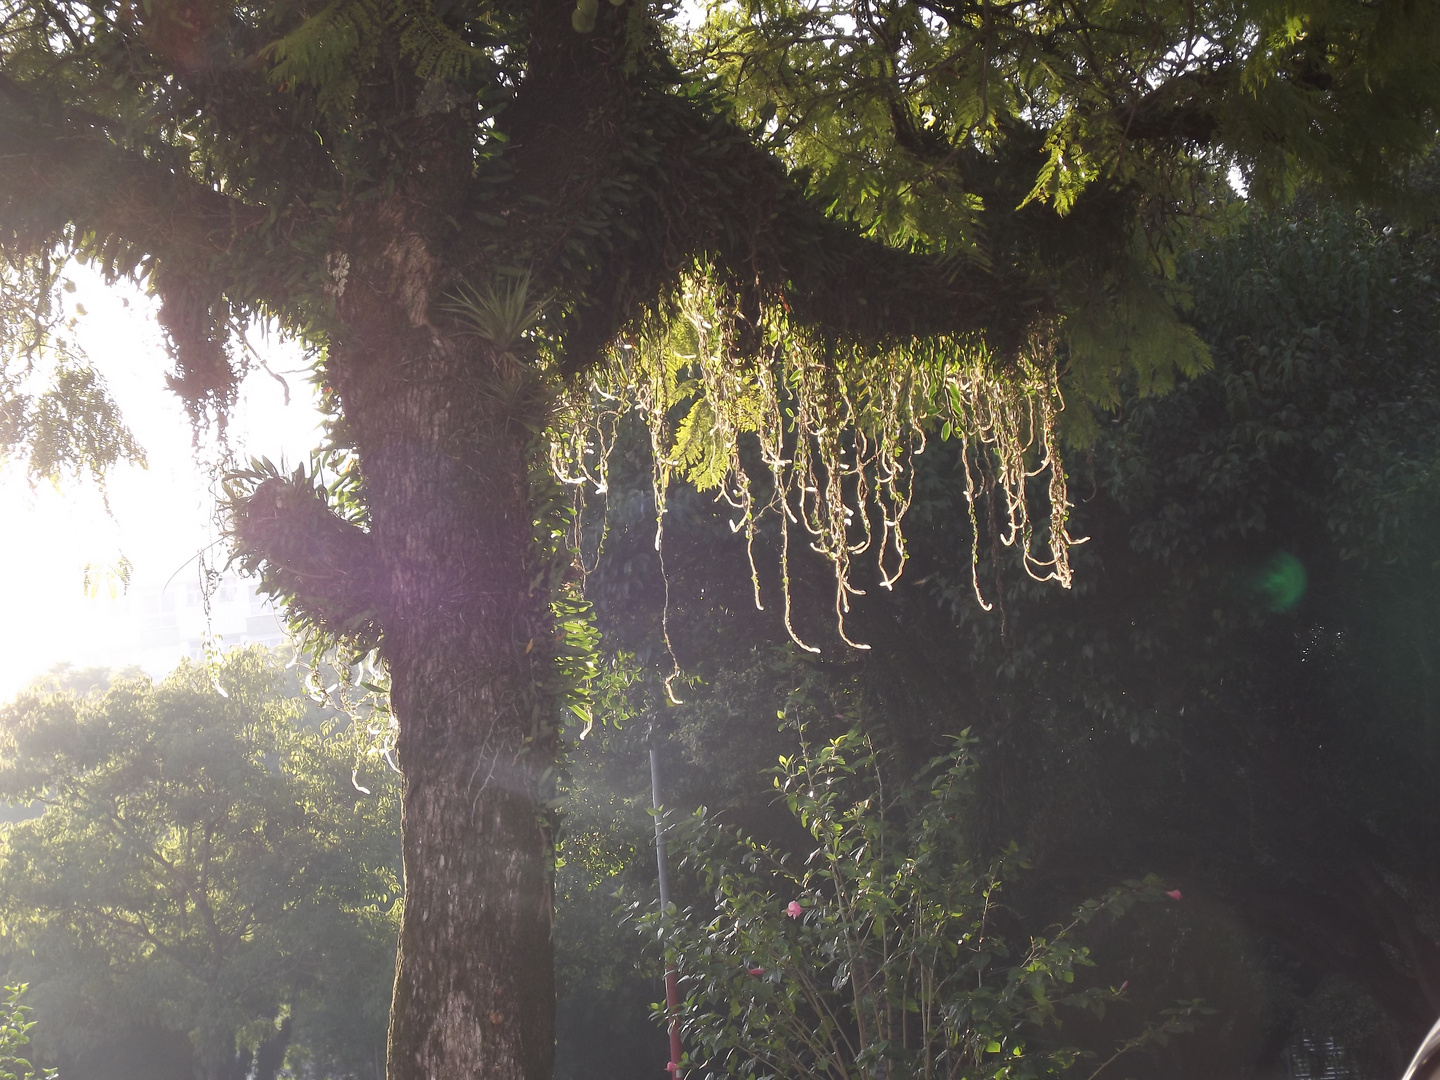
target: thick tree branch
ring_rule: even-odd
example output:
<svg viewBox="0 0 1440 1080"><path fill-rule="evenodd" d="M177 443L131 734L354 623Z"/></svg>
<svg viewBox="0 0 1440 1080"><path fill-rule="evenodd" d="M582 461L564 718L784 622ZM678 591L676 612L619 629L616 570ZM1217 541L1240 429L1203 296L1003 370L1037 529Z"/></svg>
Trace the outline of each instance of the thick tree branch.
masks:
<svg viewBox="0 0 1440 1080"><path fill-rule="evenodd" d="M713 262L752 312L764 304L782 305L794 320L840 339L871 341L950 333L984 333L1004 352L1014 348L1037 317L1045 313L1048 297L1025 269L1000 259L987 266L975 259L917 254L868 239L811 198L800 180L723 115L718 103L689 91L662 58L636 72L623 16L617 8L603 11L594 34L580 36L569 24L567 7L542 3L534 18L528 77L506 119L512 144L513 190L530 201L510 217L507 232L531 242L536 270L547 283L565 287L572 297L566 354L571 370L584 369L629 321L697 260ZM586 251L583 262L570 254L578 238Z"/></svg>
<svg viewBox="0 0 1440 1080"><path fill-rule="evenodd" d="M859 234L854 227L827 214L777 162L738 133L724 161L691 161L698 176L714 176L719 180L706 195L710 211L698 223L697 247L720 261L736 281L785 304L793 318L839 337L867 340L952 333L982 332L1010 346L1043 306L1044 296L1004 264L987 268L966 257L942 257L901 250Z"/></svg>
<svg viewBox="0 0 1440 1080"><path fill-rule="evenodd" d="M232 251L240 239L269 220L268 208L248 205L110 140L95 123L72 117L56 122L36 116L29 93L0 77L0 223L3 241L27 246L51 244L69 228L115 239L147 256L201 270Z"/></svg>
<svg viewBox="0 0 1440 1080"><path fill-rule="evenodd" d="M267 207L246 204L142 153L116 144L106 133L101 119L70 114L55 116L24 88L0 75L0 239L0 247L27 253L44 251L68 238L100 261L103 272L111 276L149 272L162 300L161 320L169 336L178 369L170 385L195 406L207 400L229 401L236 382L224 350L229 292L234 280L225 264L271 217ZM278 301L280 297L246 296L241 302Z"/></svg>

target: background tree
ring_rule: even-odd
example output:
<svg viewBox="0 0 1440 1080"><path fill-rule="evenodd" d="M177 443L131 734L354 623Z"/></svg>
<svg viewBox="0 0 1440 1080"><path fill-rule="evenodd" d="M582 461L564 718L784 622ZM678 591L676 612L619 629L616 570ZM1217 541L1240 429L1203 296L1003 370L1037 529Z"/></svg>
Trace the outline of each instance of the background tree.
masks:
<svg viewBox="0 0 1440 1080"><path fill-rule="evenodd" d="M1422 148L1435 130L1437 14L1430 5L1227 0L1211 3L855 7L844 41L796 73L865 124L888 124L896 153L920 154L973 214L953 245L934 230L899 248L871 235L838 171L797 151L788 159L815 167L813 186L767 149L818 129L750 129L723 86L709 88L671 61L660 7L642 3L281 2L10 0L0 12L0 243L16 267L70 251L154 288L176 360L172 385L200 416L223 416L239 377L224 348L235 319L269 316L312 343L339 458L358 480L341 499L311 477L256 473L236 498L238 550L303 625L379 649L389 666L404 782L405 911L389 1057L390 1077L546 1077L553 1049L549 787L570 654L553 605L564 583L563 512L538 439L564 375L594 370L606 347L683 302L685 285L703 277L724 313L711 387L767 388L763 423L733 402L726 431L779 438L785 396L819 467L835 475L845 410L884 474L882 502L905 498L892 482L906 452L910 373L924 367L964 436L990 439L1018 490L1026 433L1053 446L1054 349L1067 332L1080 359L1092 326L1158 325L1125 359L1154 379L1198 361L1191 337L1124 286L1132 251L1146 274L1166 269L1165 221L1208 202L1216 170L1238 158L1270 187L1299 176L1362 181ZM873 523L844 516L845 489L819 488L772 453L796 498L823 490L815 522L838 565L835 604L844 608L849 530ZM868 82L860 99L832 77L862 63L901 70L908 95L881 112ZM780 8L738 52L775 65L768 32L801 16ZM1055 574L1065 577L1064 496L1054 487L1049 516ZM1117 359L1091 348L1102 362L1073 372L1076 387L1107 387ZM1093 281L1082 310L1066 282Z"/></svg>
<svg viewBox="0 0 1440 1080"><path fill-rule="evenodd" d="M0 794L9 801L38 802L42 813L4 827L0 848L4 959L10 978L29 979L45 1021L37 1032L41 1052L68 1076L118 1075L230 1080L248 1076L273 1080L284 1063L331 1077L382 1077L393 943L400 903L397 784L378 774L365 798L350 784L356 756L354 738L305 723L306 701L283 693L283 671L263 651L232 652L212 671L185 664L158 686L142 676L91 694L28 692L0 712Z"/></svg>
<svg viewBox="0 0 1440 1080"><path fill-rule="evenodd" d="M64 260L22 257L7 249L0 263L0 463L22 462L30 478L55 480L83 472L100 481L111 467L122 461L144 461L144 455L124 425L100 375L74 341L73 326L65 321L58 294L76 286L63 277Z"/></svg>
<svg viewBox="0 0 1440 1080"><path fill-rule="evenodd" d="M1056 873L1088 875L1095 867L1143 862L1212 908L1214 924L1234 919L1275 954L1272 1017L1252 1035L1257 1056L1277 1051L1287 1025L1343 1029L1368 1073L1398 1069L1440 1008L1430 862L1437 823L1425 792L1434 758L1429 609L1434 565L1428 537L1437 505L1434 347L1440 319L1432 284L1436 248L1433 225L1409 231L1379 216L1355 216L1324 207L1291 216L1254 220L1194 260L1196 323L1216 354L1216 372L1162 401L1137 403L1112 424L1097 459L1095 591L1070 605L1011 608L1013 671L1033 684L1008 707L1023 721L993 762L1010 830L1026 818ZM1054 747L1036 760L1035 741Z"/></svg>

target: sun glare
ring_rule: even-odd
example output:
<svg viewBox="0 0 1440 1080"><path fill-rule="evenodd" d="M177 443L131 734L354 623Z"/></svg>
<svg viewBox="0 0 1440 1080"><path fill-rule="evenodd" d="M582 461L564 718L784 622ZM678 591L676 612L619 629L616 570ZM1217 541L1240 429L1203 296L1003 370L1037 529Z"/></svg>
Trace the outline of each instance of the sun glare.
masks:
<svg viewBox="0 0 1440 1080"><path fill-rule="evenodd" d="M108 288L83 267L75 267L76 291L65 298L80 310L75 337L104 378L148 460L148 468L120 466L109 479L104 494L86 479L32 488L16 465L0 471L0 562L10 573L0 625L0 701L56 664L117 667L138 665L158 674L172 667L200 634L199 557L207 549L219 557L212 481L202 462L218 458L212 439L197 450L180 400L164 388L168 361L152 300L137 289ZM241 460L253 454L295 462L317 443L319 418L297 348L253 335L250 341L287 386L262 369L249 374L227 433L228 445ZM256 619L257 601L250 600L250 639L277 637L273 617ZM244 617L230 620L235 629L224 634L216 616L209 628L225 646L246 638ZM249 600L249 584L229 583L231 605ZM175 633L155 634L157 611ZM132 567L128 587L121 580L122 559Z"/></svg>

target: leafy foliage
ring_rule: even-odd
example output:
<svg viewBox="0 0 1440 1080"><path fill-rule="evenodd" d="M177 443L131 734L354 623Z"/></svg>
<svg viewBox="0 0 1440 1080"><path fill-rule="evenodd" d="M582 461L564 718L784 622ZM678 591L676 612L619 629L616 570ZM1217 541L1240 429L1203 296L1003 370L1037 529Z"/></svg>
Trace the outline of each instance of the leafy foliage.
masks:
<svg viewBox="0 0 1440 1080"><path fill-rule="evenodd" d="M1226 168L1238 168L1252 197L1287 198L1301 182L1319 180L1371 199L1395 188L1384 143L1427 150L1435 128L1434 59L1421 59L1416 42L1435 31L1434 13L1395 2L1362 9L1347 4L1254 2L1183 5L1102 2L1055 5L1009 3L744 0L713 6L688 63L726 89L744 126L809 176L814 195L892 243L917 244L961 258L976 251L997 264L1013 258L1058 291L1076 361L1075 393L1113 405L1126 372L1162 387L1204 360L1203 346L1172 312L1185 298L1168 287L1186 242L1172 215L1176 210L1214 213ZM1070 237L1048 236L1040 203L1073 220ZM1377 65L1378 81L1355 77L1351 65L1362 52ZM1132 198L1138 203L1128 230L1106 212Z"/></svg>
<svg viewBox="0 0 1440 1080"><path fill-rule="evenodd" d="M761 133L815 170L826 194L898 238L963 238L986 192L962 194L945 182L975 167L976 150L996 151L1048 128L1023 201L1042 199L1066 214L1087 187L1131 183L1180 196L1181 173L1156 170L1161 152L1125 144L1143 126L1198 144L1212 128L1222 128L1252 191L1274 193L1302 176L1346 177L1358 187L1387 184L1383 160L1349 159L1405 131L1416 150L1428 146L1429 123L1400 106L1424 78L1425 66L1413 67L1415 42L1394 36L1412 12L1392 4L1361 11L1343 5L1209 4L1192 9L1131 3L1032 8L1011 4L841 2L804 5L755 0L736 5L714 4L694 60L713 64ZM1366 39L1384 54L1385 81L1366 88L1341 74ZM1286 159L1275 147L1317 120Z"/></svg>
<svg viewBox="0 0 1440 1080"><path fill-rule="evenodd" d="M76 319L67 316L62 296L76 287L61 275L64 263L52 264L48 258L0 260L0 464L21 458L32 481L86 474L98 481L118 462L144 463L144 454L124 425L99 373L92 367L71 336Z"/></svg>
<svg viewBox="0 0 1440 1080"><path fill-rule="evenodd" d="M791 531L827 560L835 573L834 615L842 642L863 649L845 633L850 597L864 593L853 580L852 559L868 553L875 559L880 587L890 589L903 573L907 556L903 522L913 496L914 459L933 435L961 440L961 455L1003 490L1007 508L1006 538L1031 576L1069 586L1068 497L1058 435L1060 400L1051 339L1041 332L1030 342L1019 372L1010 371L976 339L947 338L896 345L885 355L808 335L777 313L753 326L698 274L686 281L671 311L622 348L617 362L596 372L586 393L575 398L551 448L552 467L565 482L608 491L608 457L626 410L640 413L650 433L657 548L663 543L665 506L674 480L681 477L701 492L715 490L734 515L730 528L745 535L756 607L764 609L755 543L766 518L779 529L780 590L785 628L802 650L819 651L799 636L791 616ZM1048 478L1043 499L1031 494L1037 474Z"/></svg>
<svg viewBox="0 0 1440 1080"><path fill-rule="evenodd" d="M919 769L946 736L973 729L975 803L965 822L979 862L1018 839L1034 867L1006 885L1007 904L1030 926L1046 926L1116 881L1155 872L1183 889L1184 901L1146 905L1096 937L1091 976L1130 990L1103 1018L1071 1016L1064 1037L1104 1058L1178 1002L1202 997L1217 1010L1198 1037L1151 1045L1111 1067L1120 1075L1171 1080L1277 1069L1333 1036L1362 1075L1397 1075L1431 1021L1436 911L1428 877L1436 826L1429 773L1435 767L1433 550L1437 411L1434 229L1314 200L1285 213L1248 212L1182 264L1195 327L1212 349L1216 368L1154 399L1132 386L1115 412L1098 412L1094 446L1070 457L1075 532L1092 538L1075 552L1076 590L1063 594L1030 586L984 536L1004 507L977 500L982 580L995 611L975 610L964 475L953 446L935 442L918 461L910 515L911 582L855 600L850 620L872 651L799 656L752 607L743 546L708 499L677 491L666 522L671 638L689 676L683 706L664 709L660 587L642 433L621 433L610 478L609 558L588 579L609 649L633 651L643 675L628 691L640 711L664 716L674 735L663 744L670 806L710 805L713 816L785 850L810 851L754 778L776 755L793 753L771 719L778 708L820 740L858 725L896 761L887 776ZM827 568L796 558L796 609L813 618L831 604ZM1300 565L1308 587L1278 604L1269 571ZM777 888L760 913L774 924L793 890Z"/></svg>
<svg viewBox="0 0 1440 1080"><path fill-rule="evenodd" d="M971 616L963 569L947 559L931 583L961 628L952 645L971 665L944 692L968 703L967 720L988 737L983 786L995 816L992 837L1032 836L1037 858L1091 881L1096 867L1164 872L1206 903L1190 910L1192 942L1211 934L1243 944L1227 979L1252 980L1253 1015L1232 1014L1233 1046L1278 1055L1288 1031L1342 1035L1374 1072L1396 1071L1438 1004L1422 989L1440 963L1426 868L1436 822L1427 794L1434 755L1431 671L1437 408L1434 230L1320 203L1286 214L1250 214L1232 234L1196 252L1184 271L1194 290L1196 327L1212 345L1216 370L1157 400L1135 400L1102 421L1089 497L1076 525L1094 538L1077 563L1084 593L1064 603L1017 588L1006 593L1007 635ZM959 500L954 482L936 474L918 513L939 525ZM1181 992L1203 966L1199 952L1155 975ZM1173 1057L1159 1071L1194 1068Z"/></svg>

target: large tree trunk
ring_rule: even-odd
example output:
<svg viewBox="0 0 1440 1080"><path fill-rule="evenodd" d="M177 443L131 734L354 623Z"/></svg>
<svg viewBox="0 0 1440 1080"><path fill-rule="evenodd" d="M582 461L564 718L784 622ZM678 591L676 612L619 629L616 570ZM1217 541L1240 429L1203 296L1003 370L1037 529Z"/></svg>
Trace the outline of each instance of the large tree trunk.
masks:
<svg viewBox="0 0 1440 1080"><path fill-rule="evenodd" d="M516 383L531 378L523 364L472 336L440 334L412 309L397 312L393 297L365 296L360 286L352 319L365 332L333 347L331 372L360 452L392 690L404 784L402 821L405 897L388 1055L388 1080L550 1080L554 1032L551 853L544 789L554 757L556 705L545 685L554 629L546 586L534 586L526 417L516 415Z"/></svg>
<svg viewBox="0 0 1440 1080"><path fill-rule="evenodd" d="M463 646L463 634L448 633L425 655L392 660L396 707L402 721L401 760L405 775L402 827L405 874L405 900L388 1056L388 1080L460 1080L466 1078L549 1080L553 1063L554 988L548 850L535 794L537 782L516 735L517 708L508 691L513 682L494 662L482 663Z"/></svg>
<svg viewBox="0 0 1440 1080"><path fill-rule="evenodd" d="M554 1046L551 848L547 792L558 738L550 575L538 564L529 476L536 432L545 426L548 393L521 343L494 344L448 313L444 299L471 273L476 289L491 286L496 271L465 244L448 250L473 170L469 132L439 113L407 130L405 182L386 198L359 198L343 214L325 261L335 308L322 370L342 420L337 437L352 444L360 460L368 529L341 519L310 486L273 476L255 489L237 515L239 546L292 608L337 633L381 632L381 650L389 669L404 786L402 820L405 898L387 1058L388 1080L551 1080Z"/></svg>

